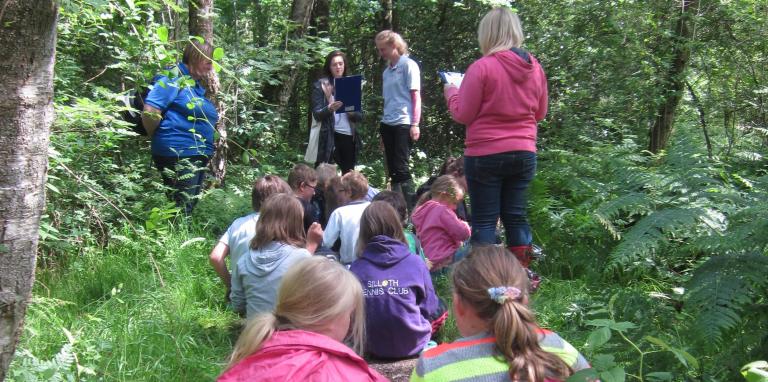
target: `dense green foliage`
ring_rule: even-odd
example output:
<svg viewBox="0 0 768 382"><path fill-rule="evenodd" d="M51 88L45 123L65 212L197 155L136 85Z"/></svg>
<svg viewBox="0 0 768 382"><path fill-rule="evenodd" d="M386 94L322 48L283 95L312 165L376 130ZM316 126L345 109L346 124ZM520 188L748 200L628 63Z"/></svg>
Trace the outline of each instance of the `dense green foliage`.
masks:
<svg viewBox="0 0 768 382"><path fill-rule="evenodd" d="M546 278L533 303L542 324L557 331L586 354L604 381L739 380L741 366L768 355L768 182L765 153L768 136L765 97L768 92L768 2L695 0L689 38L677 33L680 2L619 0L516 2L526 33L526 47L541 61L550 81L550 112L540 127L539 171L531 193L530 215L535 241L544 247L548 257L534 267ZM249 181L264 173L285 174L302 157L308 125L309 86L326 51L341 47L351 58L352 72L365 75L363 171L375 186L385 186L377 130L382 62L377 58L372 39L383 23L381 1L333 0L330 5L329 31L313 29L301 38L289 38L294 27L288 20L291 1L216 1L215 33L226 54L220 61L221 95L230 148L227 180L223 187L206 191L192 218L177 216L150 161L148 141L129 132L118 117L121 96L175 60L185 40L186 2L166 0L61 0L55 88L56 119L51 138L47 207L43 216L37 281L18 354L10 371L10 380L212 380L222 369L238 329L236 316L223 308L223 290L207 260L208 252L228 223L248 210ZM491 1L394 0L394 28L403 34L423 72L423 135L413 154L413 172L425 178L446 155L460 153L464 128L450 121L434 71L445 69L463 70L478 56L475 27ZM684 98L677 108L672 138L665 150L653 155L646 151L649 130L666 95L682 91ZM685 89L671 89L668 75L675 47L690 48L691 56L684 71ZM279 104L270 96L294 70L299 73L288 104ZM458 334L450 320L442 339L453 340ZM437 281L441 295L451 298L446 278Z"/></svg>

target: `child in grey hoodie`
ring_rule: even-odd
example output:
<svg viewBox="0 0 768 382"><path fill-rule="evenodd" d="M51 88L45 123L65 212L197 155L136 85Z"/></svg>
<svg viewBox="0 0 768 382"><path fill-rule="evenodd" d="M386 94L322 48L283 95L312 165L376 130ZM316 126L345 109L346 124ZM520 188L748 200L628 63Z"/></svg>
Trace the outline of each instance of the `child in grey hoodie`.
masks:
<svg viewBox="0 0 768 382"><path fill-rule="evenodd" d="M252 241L250 252L239 259L232 280L232 306L239 314L245 314L249 318L257 314L269 312L274 309L278 289L283 276L291 266L300 260L310 257L322 239L322 229L318 223L314 223L305 234L303 226L303 209L300 202L292 195L280 193L269 197L261 209L261 214L256 226L256 235Z"/></svg>

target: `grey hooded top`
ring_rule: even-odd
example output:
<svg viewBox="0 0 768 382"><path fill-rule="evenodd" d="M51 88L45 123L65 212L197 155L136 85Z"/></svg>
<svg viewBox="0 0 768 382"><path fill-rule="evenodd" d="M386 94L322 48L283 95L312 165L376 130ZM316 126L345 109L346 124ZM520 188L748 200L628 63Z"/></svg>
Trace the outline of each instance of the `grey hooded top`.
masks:
<svg viewBox="0 0 768 382"><path fill-rule="evenodd" d="M263 247L255 250L251 249L248 254L241 257L233 269L231 299L233 309L239 313L246 313L248 319L256 315L273 311L276 303L277 293L283 276L292 265L312 255L304 248L297 247L281 242L271 242Z"/></svg>

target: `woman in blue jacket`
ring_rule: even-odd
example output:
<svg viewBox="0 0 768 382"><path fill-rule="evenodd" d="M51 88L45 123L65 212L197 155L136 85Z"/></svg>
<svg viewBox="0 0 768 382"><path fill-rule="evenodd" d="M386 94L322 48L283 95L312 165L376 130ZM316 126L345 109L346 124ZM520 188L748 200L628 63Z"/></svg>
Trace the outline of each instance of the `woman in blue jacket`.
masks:
<svg viewBox="0 0 768 382"><path fill-rule="evenodd" d="M214 128L219 118L216 108L212 102L205 97L205 90L200 82L212 69L211 57L213 50L213 45L193 40L186 47L183 54L182 62L157 80L146 98L142 122L152 140L151 147L153 160L162 177L164 184L172 190L172 198L178 207L188 214L192 212L203 182L208 161L214 150Z"/></svg>

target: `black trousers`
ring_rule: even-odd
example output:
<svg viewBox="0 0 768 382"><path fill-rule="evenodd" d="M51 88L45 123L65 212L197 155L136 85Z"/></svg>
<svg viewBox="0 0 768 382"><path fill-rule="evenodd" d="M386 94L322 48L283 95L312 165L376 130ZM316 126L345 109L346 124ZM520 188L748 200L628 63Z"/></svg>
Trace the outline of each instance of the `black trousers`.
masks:
<svg viewBox="0 0 768 382"><path fill-rule="evenodd" d="M169 199L175 202L177 207L181 208L186 215L190 215L198 200L198 195L202 188L206 173L209 159L207 156L177 157L153 156L153 160L162 177L164 185L170 188Z"/></svg>
<svg viewBox="0 0 768 382"><path fill-rule="evenodd" d="M392 183L403 183L411 180L411 175L409 169L409 158L412 141L410 137L410 126L405 124L393 126L382 123L380 125L380 132L384 148L387 167L390 179Z"/></svg>
<svg viewBox="0 0 768 382"><path fill-rule="evenodd" d="M355 165L355 144L353 135L348 135L335 132L334 135L334 159L340 168L343 175L354 169Z"/></svg>

